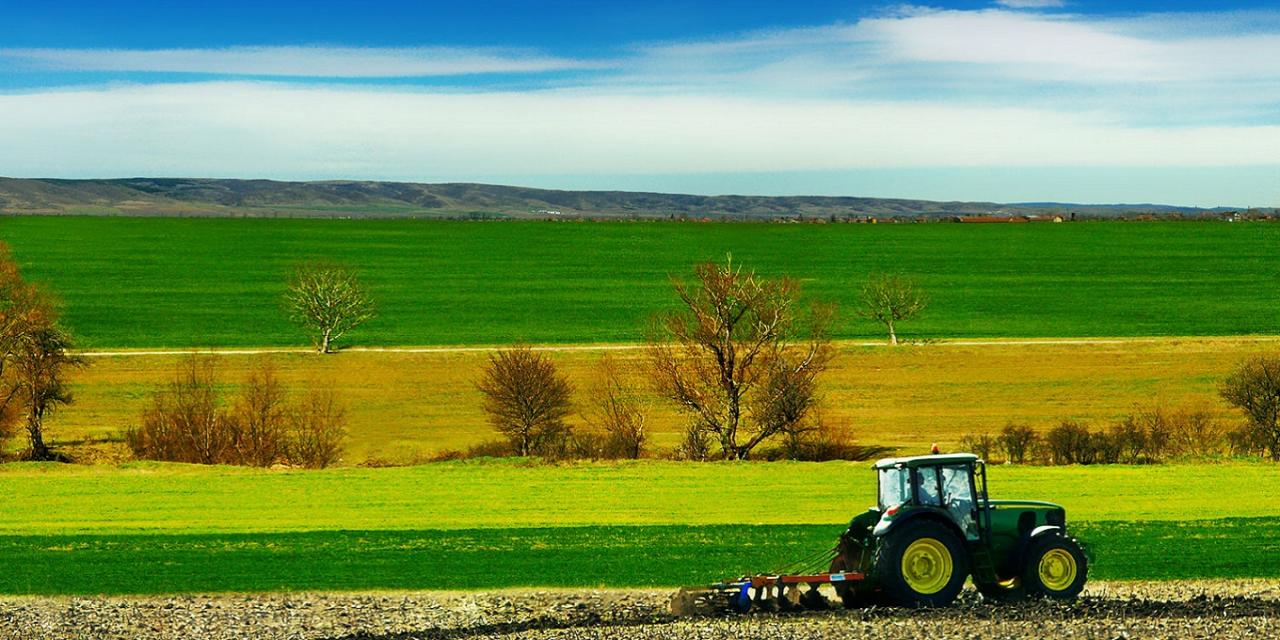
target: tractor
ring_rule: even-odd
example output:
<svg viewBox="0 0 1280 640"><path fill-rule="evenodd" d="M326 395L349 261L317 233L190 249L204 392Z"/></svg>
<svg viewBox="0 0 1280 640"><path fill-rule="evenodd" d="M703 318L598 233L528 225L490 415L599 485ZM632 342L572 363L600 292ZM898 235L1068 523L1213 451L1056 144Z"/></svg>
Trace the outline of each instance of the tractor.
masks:
<svg viewBox="0 0 1280 640"><path fill-rule="evenodd" d="M968 576L987 600L1006 601L1032 597L1074 599L1086 582L1088 561L1079 543L1067 534L1064 508L1049 502L988 499L985 463L970 453L883 459L873 465L878 478L878 505L853 518L841 537L830 565L831 572L859 572L870 579L836 583L836 591L845 606L854 607L879 599L898 606L947 606L958 596Z"/></svg>
<svg viewBox="0 0 1280 640"><path fill-rule="evenodd" d="M698 612L703 604L744 613L752 609L824 608L829 601L818 593L822 585L831 584L845 608L877 604L907 607L942 607L954 602L970 575L978 591L988 600L1003 602L1032 598L1073 599L1083 590L1089 564L1081 545L1068 534L1063 507L1049 502L988 499L985 463L973 454L959 453L883 459L872 465L878 479L878 505L854 517L833 550L817 557L820 562L830 558L826 572L759 574L721 582L708 588L682 590L671 603L675 613ZM801 594L800 587L808 585L809 593Z"/></svg>

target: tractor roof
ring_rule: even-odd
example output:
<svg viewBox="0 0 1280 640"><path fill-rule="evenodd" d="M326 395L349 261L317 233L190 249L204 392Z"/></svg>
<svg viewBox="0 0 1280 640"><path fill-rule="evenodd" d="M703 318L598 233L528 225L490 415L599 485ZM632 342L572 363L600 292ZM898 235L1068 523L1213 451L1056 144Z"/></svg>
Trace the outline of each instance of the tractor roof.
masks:
<svg viewBox="0 0 1280 640"><path fill-rule="evenodd" d="M895 458L887 458L879 460L872 467L876 469L894 468L900 465L910 468L951 464L960 464L971 463L979 460L978 456L970 453L956 453L952 454L940 454Z"/></svg>

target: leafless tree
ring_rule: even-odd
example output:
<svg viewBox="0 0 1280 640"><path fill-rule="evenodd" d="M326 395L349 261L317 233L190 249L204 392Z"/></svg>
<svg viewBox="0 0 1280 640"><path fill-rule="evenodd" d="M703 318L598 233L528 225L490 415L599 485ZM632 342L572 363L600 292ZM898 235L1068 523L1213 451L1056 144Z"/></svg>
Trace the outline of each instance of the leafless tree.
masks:
<svg viewBox="0 0 1280 640"><path fill-rule="evenodd" d="M1261 443L1273 461L1280 461L1280 356L1256 356L1241 363L1236 369L1221 385L1220 394L1227 402L1243 411L1248 419L1248 427L1253 433L1254 441Z"/></svg>
<svg viewBox="0 0 1280 640"><path fill-rule="evenodd" d="M291 319L310 333L318 352L331 353L334 343L351 330L374 317L375 308L372 300L353 270L343 265L329 262L314 262L299 266L290 277L284 300Z"/></svg>
<svg viewBox="0 0 1280 640"><path fill-rule="evenodd" d="M793 281L765 279L734 264L731 257L723 264L708 263L695 266L695 282L673 281L682 306L678 309L656 318L649 332L647 349L652 378L660 394L678 404L692 418L692 428L717 440L724 459L746 459L756 446L800 420L812 409L816 377L824 370L832 353L827 329L832 313L830 306L816 305L801 318L798 287Z"/></svg>
<svg viewBox="0 0 1280 640"><path fill-rule="evenodd" d="M570 430L564 420L572 411L572 387L567 378L559 372L551 358L522 345L492 354L477 387L484 397L484 408L493 427L509 440L515 454L522 456L550 453L561 448Z"/></svg>
<svg viewBox="0 0 1280 640"><path fill-rule="evenodd" d="M237 453L240 463L252 466L267 467L277 462L285 453L288 416L287 393L270 362L263 360L250 373L241 389L233 414L238 426Z"/></svg>
<svg viewBox="0 0 1280 640"><path fill-rule="evenodd" d="M290 413L291 435L288 445L288 455L290 462L309 468L325 468L339 461L343 440L346 434L346 410L332 390L324 388L311 390Z"/></svg>
<svg viewBox="0 0 1280 640"><path fill-rule="evenodd" d="M603 435L600 452L603 457L636 459L642 456L649 437L646 427L649 408L638 392L636 384L629 384L623 370L623 366L611 356L605 355L597 364L594 381L588 390L588 398L583 412L585 421Z"/></svg>
<svg viewBox="0 0 1280 640"><path fill-rule="evenodd" d="M887 328L889 345L898 345L898 340L896 329L899 322L910 320L918 315L927 307L928 301L927 296L913 281L900 275L872 274L864 284L860 296L860 306L857 312L861 317L878 322Z"/></svg>

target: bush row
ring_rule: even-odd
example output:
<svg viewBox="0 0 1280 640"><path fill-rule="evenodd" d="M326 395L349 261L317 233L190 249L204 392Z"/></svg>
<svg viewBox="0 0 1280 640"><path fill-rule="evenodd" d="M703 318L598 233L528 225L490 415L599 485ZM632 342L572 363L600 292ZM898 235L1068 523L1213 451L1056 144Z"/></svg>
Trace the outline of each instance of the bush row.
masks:
<svg viewBox="0 0 1280 640"><path fill-rule="evenodd" d="M1015 463L1062 464L1130 464L1153 463L1182 456L1253 455L1265 453L1266 444L1250 426L1229 427L1206 407L1186 407L1170 410L1160 407L1132 412L1107 426L1093 428L1083 422L1066 419L1042 433L1025 424L1008 424L998 434L985 433L967 434L961 438L960 447L990 461L1001 460Z"/></svg>
<svg viewBox="0 0 1280 640"><path fill-rule="evenodd" d="M218 383L212 359L193 356L183 360L174 379L153 394L151 403L143 413L140 425L126 431L124 439L135 458L201 464L232 464L264 467L280 464L322 469L339 461L345 430L345 410L331 391L324 389L313 390L294 400L269 365L264 364L250 374L236 397L229 403Z"/></svg>

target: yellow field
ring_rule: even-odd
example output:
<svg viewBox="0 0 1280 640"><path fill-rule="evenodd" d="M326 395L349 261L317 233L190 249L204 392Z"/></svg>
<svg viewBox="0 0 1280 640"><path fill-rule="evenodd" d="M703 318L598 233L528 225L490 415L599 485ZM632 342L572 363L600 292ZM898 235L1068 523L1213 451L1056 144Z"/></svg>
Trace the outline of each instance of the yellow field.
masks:
<svg viewBox="0 0 1280 640"><path fill-rule="evenodd" d="M1216 397L1216 383L1241 357L1280 349L1280 343L1268 338L1194 338L1075 343L940 344L891 348L844 344L823 384L825 415L853 426L862 442L900 447L905 451L922 451L933 441L951 445L967 432L997 431L1010 420L1045 428L1066 417L1095 422L1111 420L1139 405L1206 403L1228 417L1231 413ZM257 359L269 358L295 390L310 384L333 384L349 402L351 435L346 463L356 463L371 457L402 460L448 448L461 448L492 438L473 385L486 358L481 351L439 353L350 352L324 357L310 354L218 355L223 382L236 385ZM56 443L114 436L136 421L153 387L171 378L178 356L130 355L92 358L93 366L73 377L76 403L53 417L49 429ZM657 448L671 448L681 428L681 418L667 405L656 402L651 420ZM577 350L552 353L581 390L601 351ZM635 350L611 352L620 361L638 363L643 354Z"/></svg>

